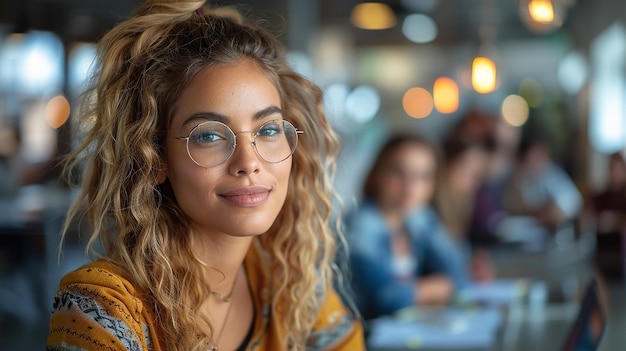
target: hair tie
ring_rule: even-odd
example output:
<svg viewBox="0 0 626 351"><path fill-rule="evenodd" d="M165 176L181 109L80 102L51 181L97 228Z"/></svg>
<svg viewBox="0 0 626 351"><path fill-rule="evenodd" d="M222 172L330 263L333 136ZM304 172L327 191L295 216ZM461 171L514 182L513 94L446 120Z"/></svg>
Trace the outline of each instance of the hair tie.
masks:
<svg viewBox="0 0 626 351"><path fill-rule="evenodd" d="M199 16L204 16L205 12L204 13L204 9L205 8L201 7L197 9L196 12Z"/></svg>

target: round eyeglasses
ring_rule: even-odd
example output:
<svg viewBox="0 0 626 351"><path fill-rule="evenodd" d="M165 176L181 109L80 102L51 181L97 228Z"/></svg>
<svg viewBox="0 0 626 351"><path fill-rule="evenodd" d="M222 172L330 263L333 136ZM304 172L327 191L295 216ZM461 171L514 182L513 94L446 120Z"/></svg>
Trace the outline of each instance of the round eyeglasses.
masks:
<svg viewBox="0 0 626 351"><path fill-rule="evenodd" d="M234 152L237 144L236 136L243 133L253 133L252 144L258 155L264 160L270 163L277 163L285 160L292 155L298 144L298 135L304 132L298 130L289 122L285 120L273 120L262 125L255 131L241 131L235 134L226 124L216 121L208 121L195 126L186 137L175 137L179 140L185 140L189 157L201 167L208 168L219 165L227 161Z"/></svg>

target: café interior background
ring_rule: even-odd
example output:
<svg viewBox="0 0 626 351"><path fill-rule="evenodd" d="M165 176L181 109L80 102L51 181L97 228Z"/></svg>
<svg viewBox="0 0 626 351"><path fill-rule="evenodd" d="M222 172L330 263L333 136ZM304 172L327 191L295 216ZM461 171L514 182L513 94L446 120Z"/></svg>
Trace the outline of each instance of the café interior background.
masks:
<svg viewBox="0 0 626 351"><path fill-rule="evenodd" d="M242 2L222 1L216 4L233 5L263 19L288 47L293 66L325 90L328 114L343 141L343 158L338 164L338 191L348 202L355 195L371 156L387 134L397 130L412 129L437 138L469 109L477 108L500 114L510 123L517 126L534 123L549 131L558 160L568 170L583 192L602 186L607 153L624 148L626 141L625 71L626 1L615 0L389 0L367 7L355 0L335 1L250 0ZM132 12L140 2L125 0L100 1L44 0L12 1L2 0L0 4L0 152L1 158L20 158L22 163L41 165L70 148L71 132L65 121L74 111L88 74L95 43L107 29ZM486 57L496 70L483 72L486 86L477 88L472 85L472 64L477 57ZM34 196L37 190L25 189L25 196ZM551 5L546 11L541 4Z"/></svg>
<svg viewBox="0 0 626 351"><path fill-rule="evenodd" d="M342 152L337 167L336 188L348 207L357 199L361 182L374 154L387 135L399 130L414 130L438 139L471 108L490 111L520 129L529 123L548 131L556 160L571 175L584 197L604 185L608 153L626 149L626 0L388 0L367 4L354 0L249 0L217 2L223 5L237 4L240 9L264 20L288 47L291 65L324 89L327 115L341 138ZM141 3L136 0L0 0L0 224L11 229L15 223L43 223L46 234L58 238L58 226L74 191L59 179L59 170L53 161L72 147L73 134L69 124L89 75L95 43L109 28L128 15ZM11 316L11 307L28 300L29 296L5 294L9 297L0 302L2 316ZM48 265L56 265L56 245L41 244L36 255L43 254ZM49 298L58 280L58 275L46 275L40 288ZM0 266L7 271L8 258L22 255L3 245ZM46 299L29 308L48 310ZM14 170L20 170L18 180L10 177ZM70 268L61 266L55 272Z"/></svg>

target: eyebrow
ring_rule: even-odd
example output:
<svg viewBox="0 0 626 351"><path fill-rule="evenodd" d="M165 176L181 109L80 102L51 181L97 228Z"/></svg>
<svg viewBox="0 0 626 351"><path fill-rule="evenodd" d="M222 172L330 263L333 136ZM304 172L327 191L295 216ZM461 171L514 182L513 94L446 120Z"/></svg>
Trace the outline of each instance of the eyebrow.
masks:
<svg viewBox="0 0 626 351"><path fill-rule="evenodd" d="M218 113L214 112L199 112L191 115L183 122L182 126L183 128L189 125L195 125L207 121L217 121L225 124L229 124L230 120L228 116ZM254 113L253 118L253 122L258 120L274 114L282 114L282 110L278 107L274 105L272 105Z"/></svg>

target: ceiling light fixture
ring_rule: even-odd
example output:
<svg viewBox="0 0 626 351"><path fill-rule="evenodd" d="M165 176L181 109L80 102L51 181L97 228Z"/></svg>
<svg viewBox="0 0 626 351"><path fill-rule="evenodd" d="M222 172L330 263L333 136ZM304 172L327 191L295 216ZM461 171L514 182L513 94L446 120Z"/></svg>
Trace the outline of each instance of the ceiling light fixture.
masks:
<svg viewBox="0 0 626 351"><path fill-rule="evenodd" d="M525 27L531 31L538 34L547 34L559 28L563 25L567 13L567 9L575 3L575 0L519 0L518 13L521 20Z"/></svg>
<svg viewBox="0 0 626 351"><path fill-rule="evenodd" d="M553 21L555 17L553 3L549 0L530 0L527 5L530 17L535 21L539 23L549 23Z"/></svg>
<svg viewBox="0 0 626 351"><path fill-rule="evenodd" d="M477 56L472 60L471 81L473 89L480 94L487 94L492 92L496 89L497 79L497 69L495 61L493 58L495 55L495 43L496 31L493 22L493 18L494 0L483 0L481 6L481 13L482 17L479 26L479 30L480 44Z"/></svg>
<svg viewBox="0 0 626 351"><path fill-rule="evenodd" d="M496 66L493 60L487 57L481 56L476 56L472 62L472 86L477 93L484 94L490 93L496 89Z"/></svg>

